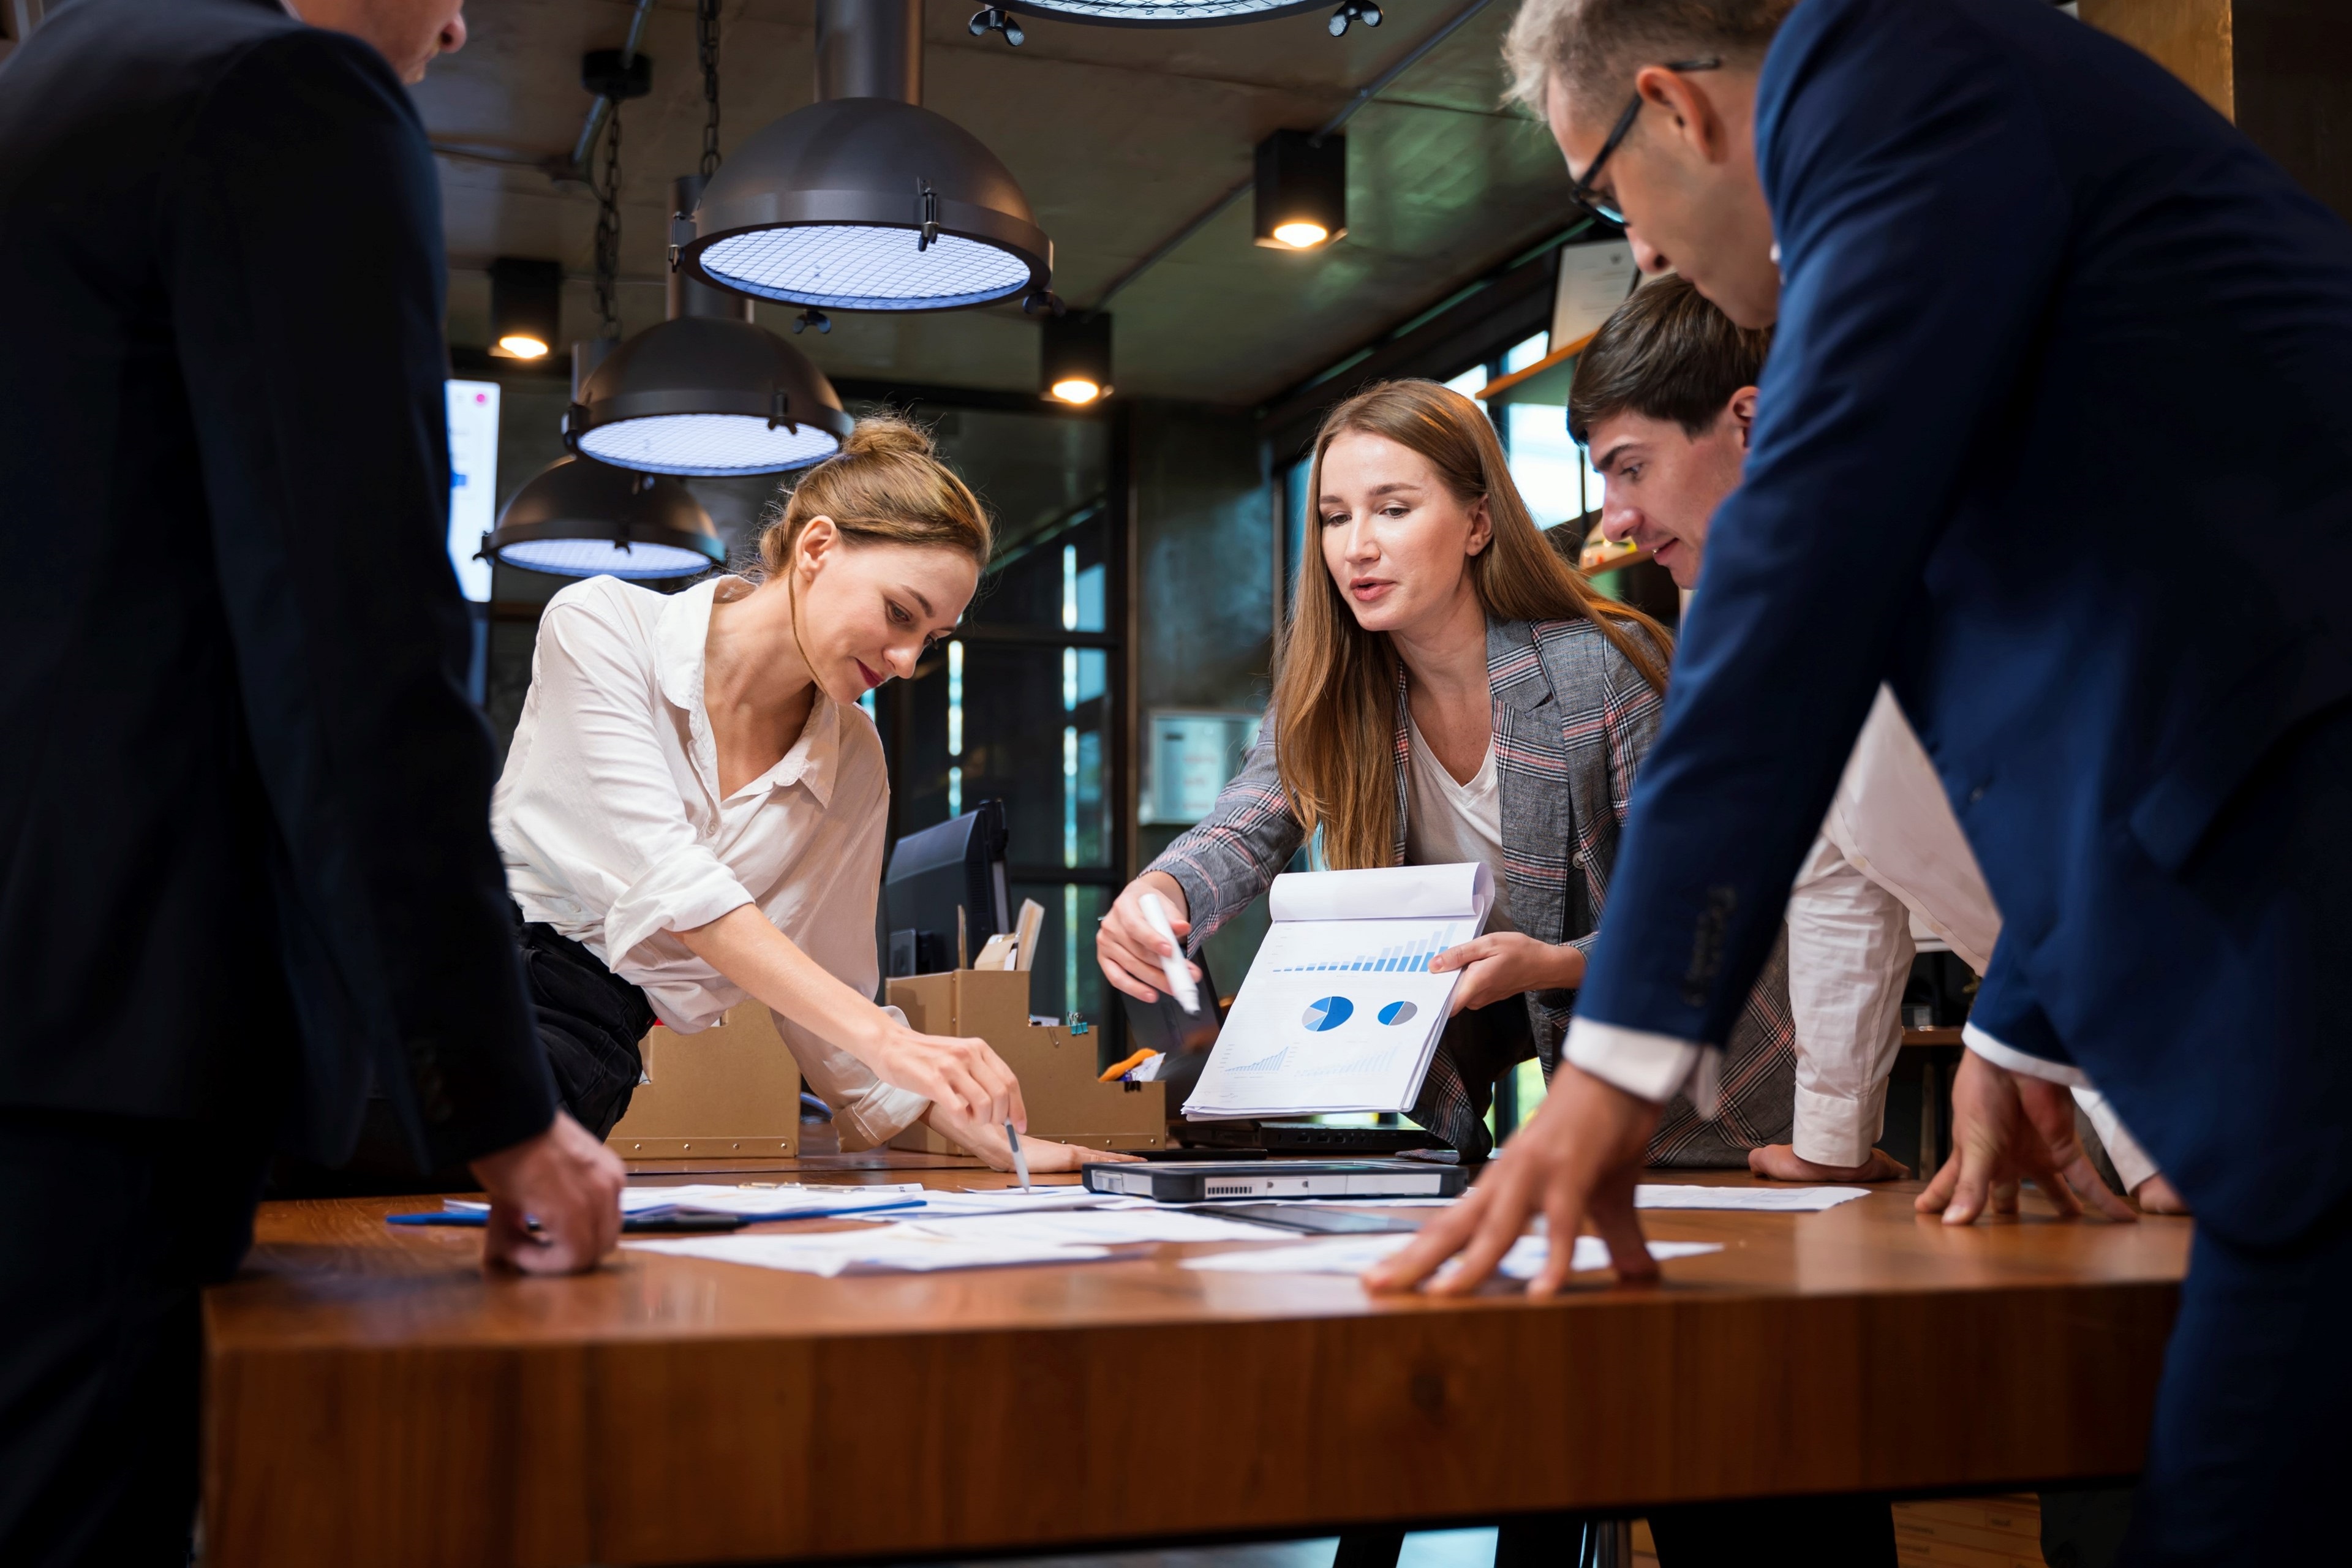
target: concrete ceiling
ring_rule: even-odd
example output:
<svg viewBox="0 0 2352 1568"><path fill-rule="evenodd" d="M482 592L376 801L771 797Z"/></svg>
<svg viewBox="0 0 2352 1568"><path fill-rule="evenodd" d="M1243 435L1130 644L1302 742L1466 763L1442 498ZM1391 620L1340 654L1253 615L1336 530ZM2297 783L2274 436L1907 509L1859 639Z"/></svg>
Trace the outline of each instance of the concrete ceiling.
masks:
<svg viewBox="0 0 2352 1568"><path fill-rule="evenodd" d="M1528 117L1500 110L1499 41L1516 3L1495 0L1349 122L1349 234L1319 252L1282 253L1252 246L1245 197L1115 300L1117 383L1120 393L1247 405L1300 380L1566 222L1565 174L1547 134ZM1249 174L1254 145L1276 128L1318 128L1369 81L1459 10L1465 0L1392 0L1383 26L1331 39L1320 11L1265 22L1191 29L1106 28L1027 13L1024 47L965 31L976 0L935 0L927 7L926 103L977 134L1013 170L1056 247L1055 289L1080 307ZM450 338L463 346L488 342L487 263L499 254L557 258L565 264L564 336L591 336L596 319L589 284L595 206L584 185L553 179L533 164L567 156L591 101L577 79L581 53L621 42L631 8L621 0L471 0L468 47L437 65L415 95L441 160L452 288ZM623 318L631 332L661 318L667 180L696 167L703 121L690 0L657 0L641 47L653 58L654 92L624 110ZM835 314L833 332L796 340L830 374L927 384L1034 390L1037 328L1011 306L921 315ZM722 151L812 100L814 6L810 0L723 0ZM761 322L782 331L790 312L762 305Z"/></svg>

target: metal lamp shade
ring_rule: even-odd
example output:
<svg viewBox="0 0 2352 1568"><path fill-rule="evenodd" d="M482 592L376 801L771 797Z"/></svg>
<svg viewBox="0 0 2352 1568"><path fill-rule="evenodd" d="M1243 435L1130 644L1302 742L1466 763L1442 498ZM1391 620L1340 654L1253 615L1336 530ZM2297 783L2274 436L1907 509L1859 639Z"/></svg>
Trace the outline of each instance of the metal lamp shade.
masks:
<svg viewBox="0 0 2352 1568"><path fill-rule="evenodd" d="M709 183L697 213L697 237L681 250L680 266L716 287L740 294L824 309L923 311L974 306L1045 289L1051 274L1052 248L1016 181L983 143L951 121L916 104L865 96L817 102L755 132Z"/></svg>
<svg viewBox="0 0 2352 1568"><path fill-rule="evenodd" d="M1077 22L1116 26L1177 27L1253 21L1309 10L1328 9L1334 0L1021 0L1016 8L1023 12L1048 15Z"/></svg>
<svg viewBox="0 0 2352 1568"><path fill-rule="evenodd" d="M710 519L686 486L669 478L625 471L576 457L565 457L532 479L509 501L485 543L485 553L509 565L561 575L657 579L695 574L723 563L725 552Z"/></svg>
<svg viewBox="0 0 2352 1568"><path fill-rule="evenodd" d="M718 317L683 316L647 329L613 350L590 375L565 417L564 435L572 449L601 462L640 472L709 477L783 471L817 462L837 451L853 424L824 374L782 339L746 321Z"/></svg>

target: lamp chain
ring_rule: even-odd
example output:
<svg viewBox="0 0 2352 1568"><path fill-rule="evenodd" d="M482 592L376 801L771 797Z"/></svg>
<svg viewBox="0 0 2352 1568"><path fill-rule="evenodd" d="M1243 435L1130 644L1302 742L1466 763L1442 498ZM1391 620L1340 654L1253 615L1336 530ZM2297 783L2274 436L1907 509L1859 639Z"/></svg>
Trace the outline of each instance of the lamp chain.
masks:
<svg viewBox="0 0 2352 1568"><path fill-rule="evenodd" d="M697 41L707 112L698 172L706 180L717 172L722 159L718 146L720 112L719 80L719 0L697 0Z"/></svg>
<svg viewBox="0 0 2352 1568"><path fill-rule="evenodd" d="M622 334L616 290L620 263L620 219L622 107L617 100L611 101L605 132L603 176L596 188L598 214L594 235L594 288L603 336L616 339Z"/></svg>

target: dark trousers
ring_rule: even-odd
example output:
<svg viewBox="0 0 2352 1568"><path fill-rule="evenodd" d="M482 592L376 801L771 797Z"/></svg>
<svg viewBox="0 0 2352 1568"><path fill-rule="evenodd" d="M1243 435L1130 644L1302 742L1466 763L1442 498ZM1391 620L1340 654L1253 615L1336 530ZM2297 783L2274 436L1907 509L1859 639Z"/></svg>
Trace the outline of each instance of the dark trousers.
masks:
<svg viewBox="0 0 2352 1568"><path fill-rule="evenodd" d="M2259 1250L2234 1246L2200 1229L2169 1347L2150 1446L2121 1561L2136 1567L2224 1562L2303 1563L2330 1561L2344 1549L2340 1492L2352 1455L2352 1350L2347 1350L2347 1303L2352 1303L2352 1212L2339 1212L2315 1236L2290 1247Z"/></svg>
<svg viewBox="0 0 2352 1568"><path fill-rule="evenodd" d="M13 1567L184 1568L196 1502L201 1287L227 1279L247 1251L268 1145L258 1134L218 1125L0 1109L0 1563Z"/></svg>
<svg viewBox="0 0 2352 1568"><path fill-rule="evenodd" d="M517 940L533 1005L537 1029L563 1105L587 1130L601 1139L622 1119L643 1071L639 1042L656 1020L650 1001L640 988L611 973L589 950L541 922L520 924Z"/></svg>

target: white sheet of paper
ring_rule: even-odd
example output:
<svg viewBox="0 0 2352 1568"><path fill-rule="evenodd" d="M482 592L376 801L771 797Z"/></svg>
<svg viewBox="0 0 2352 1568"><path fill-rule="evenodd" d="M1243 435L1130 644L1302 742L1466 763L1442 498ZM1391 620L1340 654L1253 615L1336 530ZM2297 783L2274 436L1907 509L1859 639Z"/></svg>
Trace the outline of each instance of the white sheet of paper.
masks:
<svg viewBox="0 0 2352 1568"><path fill-rule="evenodd" d="M652 1252L828 1277L850 1273L927 1272L939 1270L1098 1261L1113 1256L1102 1247L1020 1245L1009 1239L986 1245L947 1240L913 1232L910 1227L893 1226L877 1230L691 1237L624 1242L625 1247Z"/></svg>
<svg viewBox="0 0 2352 1568"><path fill-rule="evenodd" d="M1725 1186L1690 1184L1638 1184L1635 1190L1636 1209L1731 1210L1797 1213L1820 1212L1870 1194L1867 1188L1853 1186L1801 1186L1780 1187Z"/></svg>
<svg viewBox="0 0 2352 1568"><path fill-rule="evenodd" d="M895 1217L907 1218L1038 1213L1060 1210L1117 1208L1147 1205L1147 1201L1118 1194L1093 1193L1078 1185L1058 1185L1050 1187L972 1189L954 1193L933 1190L926 1194L923 1207Z"/></svg>
<svg viewBox="0 0 2352 1568"><path fill-rule="evenodd" d="M1024 1215L908 1219L902 1228L975 1246L1003 1242L1040 1246L1279 1240L1286 1233L1271 1227L1147 1204L1131 1208L1052 1211Z"/></svg>
<svg viewBox="0 0 2352 1568"><path fill-rule="evenodd" d="M784 1184L762 1188L711 1184L688 1184L677 1185L624 1187L620 1208L624 1215L647 1215L682 1207L738 1215L751 1219L787 1219L808 1214L840 1213L855 1209L902 1207L925 1191L919 1184L810 1185ZM475 1200L447 1199L444 1208L451 1212L484 1213L490 1205Z"/></svg>
<svg viewBox="0 0 2352 1568"><path fill-rule="evenodd" d="M1415 1239L1405 1234L1313 1241L1293 1246L1185 1258L1185 1268L1210 1271L1262 1274L1359 1274ZM1516 1242L1501 1261L1498 1271L1513 1279L1529 1279L1541 1269L1548 1257L1548 1241L1542 1237L1526 1236ZM1610 1262L1606 1246L1598 1237L1579 1236L1571 1258L1571 1269L1581 1271L1606 1268ZM1652 1241L1648 1245L1652 1257L1661 1261L1723 1250L1719 1244Z"/></svg>

